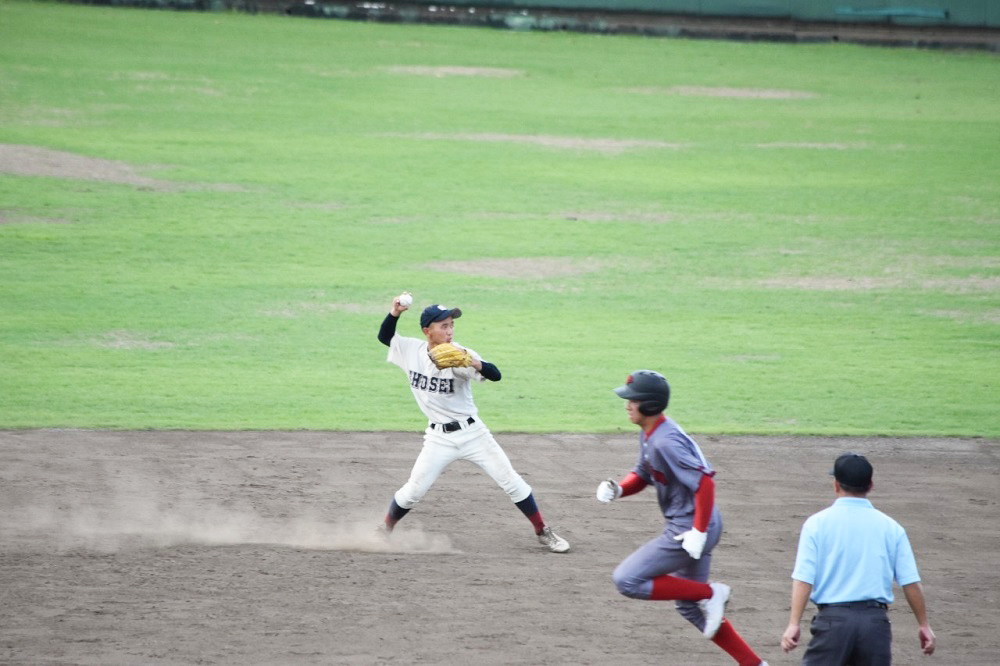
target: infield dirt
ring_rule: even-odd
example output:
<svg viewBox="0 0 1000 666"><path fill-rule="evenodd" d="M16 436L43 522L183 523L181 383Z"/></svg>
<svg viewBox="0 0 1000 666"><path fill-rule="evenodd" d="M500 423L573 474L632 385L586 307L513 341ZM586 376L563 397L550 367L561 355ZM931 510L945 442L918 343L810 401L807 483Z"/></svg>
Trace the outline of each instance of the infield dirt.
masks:
<svg viewBox="0 0 1000 666"><path fill-rule="evenodd" d="M574 546L565 556L549 553L537 543L526 520L479 468L459 462L448 469L422 503L402 522L388 545L372 532L396 488L404 481L421 444L420 433L108 431L0 431L0 664L733 664L675 613L671 603L635 601L618 595L609 577L620 560L663 527L650 491L606 506L593 500L597 482L629 471L635 453L636 435L496 435L518 469L532 486L547 521ZM1000 578L996 558L1000 543L1000 441L978 439L703 436L693 433L717 471L718 500L726 528L713 562L713 577L735 589L727 616L751 646L773 666L798 663L803 649L785 656L777 645L787 619L790 572L801 522L833 501L828 471L836 454L849 450L868 454L876 467L873 503L906 526L917 555L939 648L931 659L920 655L914 618L899 593L893 610L895 664L992 665L1000 652L996 615Z"/></svg>

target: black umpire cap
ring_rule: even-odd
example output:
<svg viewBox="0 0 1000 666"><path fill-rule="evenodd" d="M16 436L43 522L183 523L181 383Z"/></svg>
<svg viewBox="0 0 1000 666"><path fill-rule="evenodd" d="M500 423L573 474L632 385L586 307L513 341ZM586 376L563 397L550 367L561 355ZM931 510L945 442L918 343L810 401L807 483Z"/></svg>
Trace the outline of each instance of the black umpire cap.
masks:
<svg viewBox="0 0 1000 666"><path fill-rule="evenodd" d="M871 464L863 455L855 453L844 453L837 458L831 473L840 484L854 488L869 488L872 482L873 468Z"/></svg>

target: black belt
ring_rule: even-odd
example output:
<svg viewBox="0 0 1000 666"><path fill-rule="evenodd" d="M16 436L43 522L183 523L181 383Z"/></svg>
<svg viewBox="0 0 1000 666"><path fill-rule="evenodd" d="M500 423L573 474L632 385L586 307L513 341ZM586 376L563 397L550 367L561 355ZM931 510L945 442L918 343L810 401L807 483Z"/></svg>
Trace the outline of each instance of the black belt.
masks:
<svg viewBox="0 0 1000 666"><path fill-rule="evenodd" d="M886 603L873 600L867 600L865 601L846 602L827 604L817 604L817 608L821 610L832 607L857 608L875 608L886 609L889 607Z"/></svg>
<svg viewBox="0 0 1000 666"><path fill-rule="evenodd" d="M446 433L450 433L458 430L462 427L460 421L451 421L453 422L439 424L437 423L430 423L428 427L435 429L439 428ZM470 425L476 421L473 417L469 417L466 422Z"/></svg>

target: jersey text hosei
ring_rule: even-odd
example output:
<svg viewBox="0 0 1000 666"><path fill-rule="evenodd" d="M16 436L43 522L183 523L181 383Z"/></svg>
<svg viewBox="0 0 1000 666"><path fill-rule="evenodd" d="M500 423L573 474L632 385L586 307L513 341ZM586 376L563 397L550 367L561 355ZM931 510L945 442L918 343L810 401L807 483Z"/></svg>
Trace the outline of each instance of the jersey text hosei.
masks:
<svg viewBox="0 0 1000 666"><path fill-rule="evenodd" d="M454 378L434 377L429 377L413 370L409 371L411 387L415 389L426 391L431 393L450 394L454 393Z"/></svg>

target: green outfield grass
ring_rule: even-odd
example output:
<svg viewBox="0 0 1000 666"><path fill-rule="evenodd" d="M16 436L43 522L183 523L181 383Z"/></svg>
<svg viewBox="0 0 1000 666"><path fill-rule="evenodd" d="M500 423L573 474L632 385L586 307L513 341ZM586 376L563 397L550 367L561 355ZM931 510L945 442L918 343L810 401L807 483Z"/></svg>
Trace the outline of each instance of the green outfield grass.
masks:
<svg viewBox="0 0 1000 666"><path fill-rule="evenodd" d="M612 431L631 428L612 389L637 367L661 370L673 384L672 414L692 432L1000 436L1000 59L990 53L661 39L359 23L262 15L182 13L6 1L0 4L0 141L8 152L0 193L0 428L414 429L423 423L400 370L388 364L375 334L394 294L410 289L420 306L439 301L464 307L455 336L503 369L504 381L475 389L486 423L500 431ZM420 335L412 312L399 325L404 334Z"/></svg>

